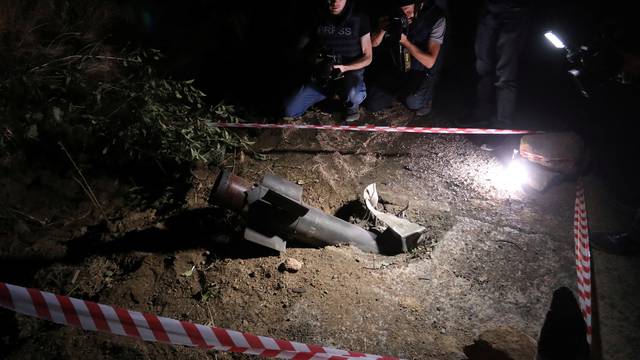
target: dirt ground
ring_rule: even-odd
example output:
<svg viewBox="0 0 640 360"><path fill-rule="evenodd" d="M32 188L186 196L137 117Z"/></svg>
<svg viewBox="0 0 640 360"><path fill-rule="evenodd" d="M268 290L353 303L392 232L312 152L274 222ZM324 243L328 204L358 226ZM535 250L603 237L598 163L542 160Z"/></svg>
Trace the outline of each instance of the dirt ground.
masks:
<svg viewBox="0 0 640 360"><path fill-rule="evenodd" d="M177 319L309 343L413 359L473 359L469 348L482 332L506 328L537 340L554 289L563 286L576 290L573 232L575 179L566 179L542 193L531 191L507 191L496 187L495 177L504 164L492 154L481 151L469 136L328 132L310 130L272 130L248 134L256 139L254 150L267 156L259 160L248 154L231 154L223 165L253 182L272 172L304 187L303 200L308 204L366 227L369 222L361 198L365 185L376 182L387 211L401 214L426 228L419 247L408 253L392 256L368 254L350 246L312 248L289 242L286 254L278 254L241 240L242 222L236 215L207 204L217 169L201 166L193 167L185 192L166 190L162 205L172 201L174 208L137 199L135 184L96 174L87 178L101 205L100 212L73 179L73 171L58 172L25 166L20 158L6 160L0 171L0 228L3 281ZM210 359L242 359L251 357L139 342L124 338L67 328L0 310L0 356L9 359ZM628 320L620 331L620 320L601 323L613 330L602 339L620 350L609 350L607 359L631 359L639 353ZM369 123L426 125L399 107L382 115L366 115ZM300 272L280 272L277 267L289 256L304 263ZM329 123L335 119L315 111L300 121ZM588 180L587 203L601 190L597 182ZM611 310L606 301L600 312L613 318L629 312ZM596 252L596 268L614 266L603 256ZM602 230L625 217L615 217L594 224ZM638 289L631 285L625 301L631 302ZM620 307L617 296L610 296L609 303ZM615 283L603 278L603 288Z"/></svg>

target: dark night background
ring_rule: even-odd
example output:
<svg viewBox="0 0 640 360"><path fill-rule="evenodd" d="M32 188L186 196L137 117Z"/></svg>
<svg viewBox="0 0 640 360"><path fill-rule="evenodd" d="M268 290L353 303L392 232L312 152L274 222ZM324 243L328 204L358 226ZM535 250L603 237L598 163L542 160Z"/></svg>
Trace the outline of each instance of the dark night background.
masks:
<svg viewBox="0 0 640 360"><path fill-rule="evenodd" d="M640 102L638 83L622 84L607 79L620 70L619 57L623 51L640 59L640 40L631 3L619 0L605 2L593 0L533 0L531 22L521 56L516 126L525 129L549 131L575 131L585 140L590 161L586 172L602 180L611 193L628 209L638 209L640 205L636 152L637 135L634 131ZM195 85L206 93L208 102L213 105L223 101L234 105L239 118L247 122L275 122L279 120L283 97L306 78L300 52L296 47L299 39L325 4L325 0L235 1L197 0L116 0L117 21L103 40L113 49L157 48L165 55L160 64L162 75L177 80L195 80ZM447 30L441 55L443 59L442 73L435 89L434 112L428 117L413 119L407 126L432 126L455 127L455 121L470 109L475 94L474 40L480 1L437 0L447 13ZM588 98L582 96L567 71L570 67L564 52L551 46L542 35L552 29L570 46L587 45L607 55L592 64L593 80L587 84L592 95ZM392 0L349 0L357 2L359 7L374 20L388 8ZM155 186L167 195L165 181L172 181L159 163L149 163L155 170L143 175L161 183ZM49 166L70 169L65 156L53 161L52 151L37 150ZM0 272L32 282L33 272L18 272L6 262ZM0 341L13 338L14 324L0 330ZM4 102L9 103L24 96L12 87ZM43 267L24 262L20 265L34 271ZM2 69L4 56L0 56L0 73L11 73L13 68ZM107 168L103 160L93 165L102 172ZM14 122L28 122L21 112ZM135 163L138 172L146 172L147 168ZM8 168L8 175L20 173L16 168ZM130 121L129 113L125 111L123 123ZM56 40L59 34L45 34ZM60 153L58 145L54 142L53 149ZM119 170L120 164L116 162L111 166ZM33 104L25 103L26 110ZM13 41L22 44L21 38Z"/></svg>

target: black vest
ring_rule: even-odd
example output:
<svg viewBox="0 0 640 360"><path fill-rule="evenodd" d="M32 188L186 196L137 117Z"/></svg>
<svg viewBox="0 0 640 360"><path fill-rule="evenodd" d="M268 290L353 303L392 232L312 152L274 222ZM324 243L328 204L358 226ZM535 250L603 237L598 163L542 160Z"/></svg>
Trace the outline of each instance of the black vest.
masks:
<svg viewBox="0 0 640 360"><path fill-rule="evenodd" d="M350 0L341 14L337 16L328 15L316 28L316 36L319 44L322 49L336 55L341 55L343 59L343 63L347 63L364 55L363 54L360 39L362 17L353 12L353 6Z"/></svg>
<svg viewBox="0 0 640 360"><path fill-rule="evenodd" d="M409 27L407 36L411 43L412 43L425 52L428 50L428 41L434 26L439 19L444 17L444 13L438 6L432 5L424 9ZM416 71L427 71L428 69L413 56L411 58L411 70ZM440 56L438 56L434 65L431 70L433 71L439 64Z"/></svg>

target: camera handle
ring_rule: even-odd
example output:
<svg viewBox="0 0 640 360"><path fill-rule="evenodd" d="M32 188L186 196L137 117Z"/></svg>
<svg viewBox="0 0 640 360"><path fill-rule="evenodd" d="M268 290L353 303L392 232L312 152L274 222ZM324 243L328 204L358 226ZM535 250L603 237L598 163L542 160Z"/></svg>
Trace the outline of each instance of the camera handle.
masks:
<svg viewBox="0 0 640 360"><path fill-rule="evenodd" d="M579 77L580 75L580 70L576 69L570 69L568 72L574 80L580 92L585 98L589 98L591 96L590 95L584 86L582 82Z"/></svg>

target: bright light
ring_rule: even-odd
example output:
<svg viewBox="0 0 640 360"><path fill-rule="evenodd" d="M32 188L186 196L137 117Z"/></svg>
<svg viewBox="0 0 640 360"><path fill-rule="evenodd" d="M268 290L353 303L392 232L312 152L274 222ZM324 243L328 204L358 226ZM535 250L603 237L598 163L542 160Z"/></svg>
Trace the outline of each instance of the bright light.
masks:
<svg viewBox="0 0 640 360"><path fill-rule="evenodd" d="M514 193L522 190L522 186L526 184L529 180L529 175L524 161L517 154L517 150L514 150L514 153L508 165L492 175L494 185L498 189Z"/></svg>
<svg viewBox="0 0 640 360"><path fill-rule="evenodd" d="M520 159L513 159L507 167L504 174L506 186L510 189L521 189L524 184L528 181L528 174L527 170L524 165Z"/></svg>
<svg viewBox="0 0 640 360"><path fill-rule="evenodd" d="M509 164L502 172L499 177L497 185L504 190L513 191L522 190L522 185L526 184L529 178L529 175L524 165L520 159L513 159Z"/></svg>
<svg viewBox="0 0 640 360"><path fill-rule="evenodd" d="M565 46L564 43L554 34L550 31L549 31L544 34L544 35L547 39L549 41L557 48L561 49L566 47Z"/></svg>

